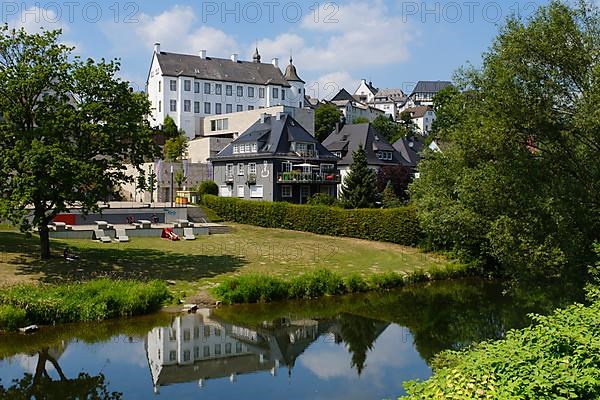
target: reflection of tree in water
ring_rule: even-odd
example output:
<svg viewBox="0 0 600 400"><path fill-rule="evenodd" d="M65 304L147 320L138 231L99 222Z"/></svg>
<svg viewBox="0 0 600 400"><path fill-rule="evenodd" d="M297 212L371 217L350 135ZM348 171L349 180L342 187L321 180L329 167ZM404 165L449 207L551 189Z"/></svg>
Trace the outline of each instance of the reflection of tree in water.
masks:
<svg viewBox="0 0 600 400"><path fill-rule="evenodd" d="M72 379L67 378L59 364L57 358L53 353L50 348L46 347L38 352L38 358L34 374L26 373L23 378L13 381L13 385L7 388L0 385L0 399L14 400L37 399L35 400L45 399L49 400L56 399L77 399L118 400L122 398L122 394L115 392L110 393L107 388L107 384L104 375L91 376L85 373L80 373L76 378ZM47 367L48 362L52 365L60 378L54 381L48 372Z"/></svg>
<svg viewBox="0 0 600 400"><path fill-rule="evenodd" d="M366 366L367 352L372 349L375 341L378 337L385 329L389 324L371 319L349 314L341 314L338 318L339 328L339 332L342 341L348 345L348 349L352 354L352 367L356 368L359 377Z"/></svg>

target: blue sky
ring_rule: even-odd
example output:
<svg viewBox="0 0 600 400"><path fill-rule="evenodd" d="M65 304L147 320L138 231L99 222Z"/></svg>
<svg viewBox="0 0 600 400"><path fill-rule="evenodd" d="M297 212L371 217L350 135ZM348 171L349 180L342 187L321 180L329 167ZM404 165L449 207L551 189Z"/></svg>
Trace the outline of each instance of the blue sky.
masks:
<svg viewBox="0 0 600 400"><path fill-rule="evenodd" d="M332 2L274 0L237 2L231 1L87 1L3 1L0 10L3 21L13 26L24 26L29 30L63 28L63 41L77 47L76 52L84 57L101 58L119 58L122 63L122 76L143 91L154 42L160 42L163 51L191 53L206 49L209 56L227 58L233 53L239 53L241 59L249 59L257 42L264 63L277 56L283 69L292 53L300 75L307 83L307 94L321 98L331 96L342 86L353 92L362 77L372 81L376 87L399 87L408 92L417 80L449 80L456 69L467 62L477 65L507 16L517 11L524 17L530 16L538 5L545 4L548 0L462 1L448 1L336 0Z"/></svg>

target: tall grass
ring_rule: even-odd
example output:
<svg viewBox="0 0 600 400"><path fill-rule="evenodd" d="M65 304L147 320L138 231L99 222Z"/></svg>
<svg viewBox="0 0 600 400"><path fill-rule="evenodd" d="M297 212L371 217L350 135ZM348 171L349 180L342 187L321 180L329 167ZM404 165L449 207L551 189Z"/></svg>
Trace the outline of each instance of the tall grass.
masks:
<svg viewBox="0 0 600 400"><path fill-rule="evenodd" d="M403 275L393 272L372 275L366 279L359 275L355 274L344 279L340 274L324 269L320 269L300 275L290 280L285 280L262 274L245 275L229 278L215 288L213 292L224 304L255 303L264 303L281 300L292 299L312 299L329 295L338 295L376 290L389 290L402 287L408 284L468 276L470 272L467 268L449 264L446 268L437 268L431 273L418 270L412 273Z"/></svg>
<svg viewBox="0 0 600 400"><path fill-rule="evenodd" d="M107 319L145 314L159 309L165 300L170 297L166 284L159 281L144 282L130 281L118 281L103 279L83 283L48 286L36 285L23 285L0 290L0 329L11 330L28 323L43 324L52 324L85 321L99 321Z"/></svg>

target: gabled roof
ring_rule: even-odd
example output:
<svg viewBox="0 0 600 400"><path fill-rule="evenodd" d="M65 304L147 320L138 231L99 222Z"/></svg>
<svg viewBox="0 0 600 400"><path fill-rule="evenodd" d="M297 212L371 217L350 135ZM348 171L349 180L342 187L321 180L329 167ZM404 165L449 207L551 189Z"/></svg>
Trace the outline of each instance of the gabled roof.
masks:
<svg viewBox="0 0 600 400"><path fill-rule="evenodd" d="M193 77L199 79L262 85L272 84L286 87L290 87L290 85L281 72L279 68L271 64L243 61L239 61L235 62L229 59L213 58L208 57L202 58L199 56L164 52L156 53L163 75L176 77L181 76Z"/></svg>
<svg viewBox="0 0 600 400"><path fill-rule="evenodd" d="M386 140L382 135L381 136L370 123L363 124L349 124L344 126L340 132L335 132L330 135L323 141L323 145L330 151L347 151L337 165L348 165L352 164L353 158L353 153L362 145L365 150L367 157L367 163L370 165L384 166L382 165L395 165L402 161L399 153ZM378 151L389 151L393 153L393 160L380 160L375 153Z"/></svg>
<svg viewBox="0 0 600 400"><path fill-rule="evenodd" d="M424 147L424 142L423 137L417 135L413 137L403 137L397 140L392 146L399 152L402 157L403 161L403 165L415 168L421 159L421 153Z"/></svg>
<svg viewBox="0 0 600 400"><path fill-rule="evenodd" d="M356 99L347 91L343 88L331 99L330 100L331 102L340 101L356 101Z"/></svg>
<svg viewBox="0 0 600 400"><path fill-rule="evenodd" d="M376 97L386 97L390 99L390 100L397 101L404 98L406 96L402 90L403 89L397 88L388 88L386 89L382 89L377 92Z"/></svg>
<svg viewBox="0 0 600 400"><path fill-rule="evenodd" d="M314 143L320 160L337 161L337 157L332 154L322 145L296 121L290 116L286 114L282 114L280 120L273 116L265 116L264 122L260 119L233 141L214 157L210 161L246 159L285 158L302 160L307 157L302 157L291 151L291 142ZM234 145L247 142L258 143L258 153L253 153L233 154L233 148Z"/></svg>
<svg viewBox="0 0 600 400"><path fill-rule="evenodd" d="M403 113L409 113L411 114L411 118L423 118L428 111L433 111L433 108L429 106L418 106L414 107L408 108L403 111Z"/></svg>
<svg viewBox="0 0 600 400"><path fill-rule="evenodd" d="M451 85L451 82L447 81L419 81L412 92L411 96L417 93L436 93Z"/></svg>

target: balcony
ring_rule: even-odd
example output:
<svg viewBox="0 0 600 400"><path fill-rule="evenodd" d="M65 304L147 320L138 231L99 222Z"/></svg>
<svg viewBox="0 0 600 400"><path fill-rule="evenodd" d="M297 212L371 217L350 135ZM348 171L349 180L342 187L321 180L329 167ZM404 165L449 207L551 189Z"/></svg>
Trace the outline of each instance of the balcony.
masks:
<svg viewBox="0 0 600 400"><path fill-rule="evenodd" d="M290 184L304 184L308 183L323 184L337 184L341 183L341 176L337 171L327 172L320 173L320 172L305 173L303 172L294 171L288 172L279 173L277 177L277 183Z"/></svg>

